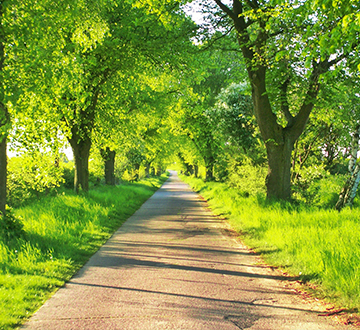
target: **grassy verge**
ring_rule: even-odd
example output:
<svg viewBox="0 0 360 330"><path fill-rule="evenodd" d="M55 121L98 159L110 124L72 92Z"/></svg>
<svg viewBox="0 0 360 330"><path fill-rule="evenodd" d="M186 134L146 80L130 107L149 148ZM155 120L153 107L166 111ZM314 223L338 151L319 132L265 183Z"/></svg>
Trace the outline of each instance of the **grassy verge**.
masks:
<svg viewBox="0 0 360 330"><path fill-rule="evenodd" d="M358 208L344 210L340 212L304 206L293 206L287 203L267 203L263 197L242 197L236 191L221 183L205 183L199 179L181 177L195 190L208 200L210 206L215 214L226 216L234 229L243 234L242 238L247 245L263 255L265 260L271 264L285 269L289 274L298 276L305 282L317 284L318 293L323 298L328 298L342 306L352 309L360 309L360 212Z"/></svg>
<svg viewBox="0 0 360 330"><path fill-rule="evenodd" d="M23 238L6 243L0 240L0 329L13 329L20 325L40 306L82 266L90 257L112 234L120 225L142 205L165 180L166 176L159 178L147 179L137 183L111 187L100 187L82 195L74 195L71 191L67 191L55 197L48 197L25 207L15 210L15 215L22 217L25 233Z"/></svg>

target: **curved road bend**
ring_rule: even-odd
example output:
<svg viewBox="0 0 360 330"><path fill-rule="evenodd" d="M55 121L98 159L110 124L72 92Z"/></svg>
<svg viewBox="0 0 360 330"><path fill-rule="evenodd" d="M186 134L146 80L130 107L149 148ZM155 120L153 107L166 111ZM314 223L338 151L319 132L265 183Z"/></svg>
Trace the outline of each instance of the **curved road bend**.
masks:
<svg viewBox="0 0 360 330"><path fill-rule="evenodd" d="M319 316L319 310L293 293L291 286L286 286L286 280L260 264L257 256L251 253L235 239L222 234L225 224L210 213L197 195L172 172L169 179L113 236L66 285L47 301L23 328L29 330L39 329L44 330L100 330L123 329L136 330L149 329L153 330L172 329L220 330L255 329L277 330L286 329L309 330L316 329L353 329L349 326L343 326L326 317Z"/></svg>

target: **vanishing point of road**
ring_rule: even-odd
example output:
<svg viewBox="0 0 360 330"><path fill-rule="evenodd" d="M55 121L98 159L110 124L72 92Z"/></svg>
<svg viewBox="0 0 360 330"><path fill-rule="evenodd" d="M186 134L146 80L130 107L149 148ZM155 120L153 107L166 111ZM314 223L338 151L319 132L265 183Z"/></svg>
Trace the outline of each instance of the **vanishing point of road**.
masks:
<svg viewBox="0 0 360 330"><path fill-rule="evenodd" d="M326 307L306 300L295 293L290 279L263 265L260 258L249 250L235 237L227 234L228 230L224 221L212 215L206 207L206 203L172 172L168 181L133 215L69 282L47 301L22 329L33 330L160 330L165 329L228 330L247 329L346 330L354 328L339 324L332 318L321 316Z"/></svg>

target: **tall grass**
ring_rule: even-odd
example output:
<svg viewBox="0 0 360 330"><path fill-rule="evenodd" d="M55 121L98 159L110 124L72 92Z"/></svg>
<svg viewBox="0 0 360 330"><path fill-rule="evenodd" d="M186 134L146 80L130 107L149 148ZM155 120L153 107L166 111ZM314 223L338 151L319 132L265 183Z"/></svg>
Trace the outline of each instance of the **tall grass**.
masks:
<svg viewBox="0 0 360 330"><path fill-rule="evenodd" d="M0 329L13 329L20 325L29 316L59 287L63 285L111 235L123 222L141 206L165 180L164 176L160 178L147 179L138 183L129 184L113 187L99 187L82 195L76 195L68 191L53 197L49 196L27 206L13 211L15 215L22 218L24 234L21 239L12 240L0 239Z"/></svg>
<svg viewBox="0 0 360 330"><path fill-rule="evenodd" d="M340 212L330 209L323 209L302 205L294 206L288 203L268 203L263 196L257 197L252 196L247 198L225 184L211 182L206 184L199 179L181 177L208 200L214 213L225 215L234 229L243 234L242 238L247 245L262 253L266 261L273 265L281 267L291 274L298 276L303 280L316 283L323 296L349 308L360 308L360 212L359 208L347 209Z"/></svg>

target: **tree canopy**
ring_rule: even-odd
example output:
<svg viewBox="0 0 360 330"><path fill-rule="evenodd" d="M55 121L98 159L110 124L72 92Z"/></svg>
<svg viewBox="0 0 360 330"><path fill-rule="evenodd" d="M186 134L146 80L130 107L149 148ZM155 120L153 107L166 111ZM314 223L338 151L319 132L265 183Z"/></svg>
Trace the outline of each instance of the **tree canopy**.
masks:
<svg viewBox="0 0 360 330"><path fill-rule="evenodd" d="M50 150L57 155L64 144L69 143L74 153L75 169L75 191L88 190L90 152L98 150L106 164L107 182L113 184L116 154L139 172L142 165L148 174L150 165L180 162L187 173L202 175L209 180L226 180L242 163L269 164L266 185L268 198L291 199L292 184L296 185L306 162L323 163L326 170L335 173L349 153L351 141L358 125L359 107L358 81L359 77L360 10L358 1L340 0L284 1L236 0L231 1L209 0L196 4L202 15L202 22L194 22L189 1L86 0L56 2L45 0L6 0L0 6L1 27L0 34L0 154L0 212L5 213L6 195L6 143L9 139L13 148Z"/></svg>

